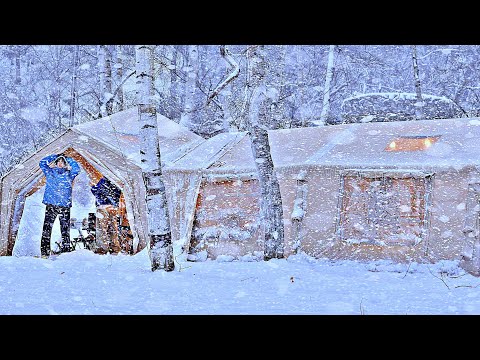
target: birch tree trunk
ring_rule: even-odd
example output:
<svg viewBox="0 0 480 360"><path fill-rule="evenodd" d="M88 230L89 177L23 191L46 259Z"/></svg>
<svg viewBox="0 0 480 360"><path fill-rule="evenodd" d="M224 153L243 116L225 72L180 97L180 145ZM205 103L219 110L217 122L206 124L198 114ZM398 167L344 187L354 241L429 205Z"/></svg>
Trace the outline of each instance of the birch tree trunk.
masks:
<svg viewBox="0 0 480 360"><path fill-rule="evenodd" d="M154 93L153 64L153 51L148 45L136 45L136 70L137 98L141 143L141 148L140 152L142 168L142 174L146 190L147 217L149 241L149 254L152 272L158 269L169 271L174 270L174 264L170 222L165 186L162 178L161 163L161 156L158 138L156 114L156 110L153 100Z"/></svg>
<svg viewBox="0 0 480 360"><path fill-rule="evenodd" d="M415 116L416 120L422 119L423 117L423 102L421 88L421 84L419 74L419 70L417 60L417 56L416 45L411 45L412 54L413 68L414 72L414 76L416 95L415 112Z"/></svg>
<svg viewBox="0 0 480 360"><path fill-rule="evenodd" d="M51 88L49 90L50 105L48 109L49 113L48 117L51 118L53 123L57 122L59 130L63 127L61 116L60 87L60 62L60 46L55 44L54 51L54 65Z"/></svg>
<svg viewBox="0 0 480 360"><path fill-rule="evenodd" d="M178 59L177 61L178 53L176 47L172 46L171 66L170 77L170 92L171 104L170 109L169 118L177 122L180 122L182 105L181 104L181 97L179 93L180 89L179 88L179 82L177 72L178 74Z"/></svg>
<svg viewBox="0 0 480 360"><path fill-rule="evenodd" d="M77 71L79 64L79 45L75 45L73 62L72 77L71 94L71 98L69 120L69 127L72 127L74 124L75 109L77 94Z"/></svg>
<svg viewBox="0 0 480 360"><path fill-rule="evenodd" d="M123 72L123 60L122 45L117 45L116 48L116 62L115 66L116 70L116 78L119 85L117 86L119 87L117 91L117 111L123 111L124 109L124 105L123 86L122 82Z"/></svg>
<svg viewBox="0 0 480 360"><path fill-rule="evenodd" d="M330 104L331 86L331 82L333 78L334 70L334 54L336 46L334 45L330 45L328 58L326 76L324 90L324 95L323 100L322 111L320 117L320 121L324 126L329 112Z"/></svg>
<svg viewBox="0 0 480 360"><path fill-rule="evenodd" d="M189 55L189 62L187 75L187 79L185 89L185 99L184 110L181 116L180 124L192 130L193 117L193 113L195 110L195 106L196 86L198 70L199 66L198 61L198 45L190 45L188 49Z"/></svg>
<svg viewBox="0 0 480 360"><path fill-rule="evenodd" d="M99 88L100 110L102 117L107 116L112 114L112 103L111 99L112 93L112 83L111 60L111 54L107 49L106 45L98 45L98 57L99 79Z"/></svg>
<svg viewBox="0 0 480 360"><path fill-rule="evenodd" d="M229 102L231 95L231 86L230 84L225 87L224 92L220 97L220 101L222 105L224 113L224 117L223 126L225 132L232 132L237 130L234 124L233 118L231 114L229 106Z"/></svg>
<svg viewBox="0 0 480 360"><path fill-rule="evenodd" d="M268 260L274 258L282 258L284 251L284 231L282 201L279 184L271 155L269 141L268 133L266 125L269 117L271 117L270 110L271 103L266 95L274 93L276 91L268 91L265 83L266 69L266 65L263 46L259 46L248 51L250 60L249 68L251 72L249 78L251 82L250 86L253 90L252 96L249 106L249 114L247 124L247 129L251 142L252 152L255 160L261 191L260 207L261 211L260 218L260 222L263 226L264 236L264 260Z"/></svg>
<svg viewBox="0 0 480 360"><path fill-rule="evenodd" d="M107 115L111 115L113 112L112 77L112 55L110 50L105 46L106 51L105 54L105 95L104 93L105 99L105 108Z"/></svg>
<svg viewBox="0 0 480 360"><path fill-rule="evenodd" d="M106 116L106 111L104 105L105 83L105 58L106 54L105 45L98 45L97 50L97 61L99 80L99 105L101 117Z"/></svg>

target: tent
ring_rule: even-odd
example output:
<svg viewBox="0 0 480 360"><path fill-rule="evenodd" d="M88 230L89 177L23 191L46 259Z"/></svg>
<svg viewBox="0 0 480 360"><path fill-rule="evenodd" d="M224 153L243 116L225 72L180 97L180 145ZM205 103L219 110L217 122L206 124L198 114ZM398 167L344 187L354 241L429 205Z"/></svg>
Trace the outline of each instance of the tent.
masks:
<svg viewBox="0 0 480 360"><path fill-rule="evenodd" d="M122 190L126 208L126 215L133 237L134 252L138 252L145 247L147 238L145 194L140 165L138 123L138 115L135 107L107 117L73 126L4 175L0 180L0 194L1 198L0 215L0 255L11 255L16 239L26 200L30 196L43 187L45 178L38 165L40 159L49 154L64 152L79 162L89 179L97 182L101 176L106 176ZM162 157L162 166L167 167L190 150L202 143L204 139L178 124L159 114L157 115L159 139Z"/></svg>
<svg viewBox="0 0 480 360"><path fill-rule="evenodd" d="M432 262L444 259L461 260L462 266L472 272L478 271L480 251L478 213L480 206L480 136L480 121L476 118L449 119L337 125L305 128L273 130L269 131L271 151L280 184L283 206L285 229L285 256L302 251L317 258L366 260L387 259L398 262ZM182 174L183 180L170 189L179 198L188 199L183 210L183 228L177 230L176 239L182 241L190 250L192 259L216 258L222 254L236 258L260 256L263 248L258 207L259 188L249 137L244 133L227 133L209 139L177 161L166 173Z"/></svg>
<svg viewBox="0 0 480 360"><path fill-rule="evenodd" d="M302 252L317 258L363 260L387 259L397 262L433 262L441 260L459 260L462 266L470 272L480 274L480 220L480 118L450 119L347 124L269 131L270 145L282 196L285 230L285 256ZM192 261L221 256L246 259L261 258L263 247L261 220L259 216L259 186L249 138L245 132L222 133L206 140L158 114L164 180L167 192L172 231L172 240L181 244ZM80 161L84 170L93 178L100 173L107 176L121 188L125 197L128 219L134 235L136 252L146 245L146 214L138 151L138 135L135 110L130 109L103 119L78 125L70 129L1 178L0 249L2 255L10 255L26 198L41 185L42 174L37 163L45 155L67 150Z"/></svg>

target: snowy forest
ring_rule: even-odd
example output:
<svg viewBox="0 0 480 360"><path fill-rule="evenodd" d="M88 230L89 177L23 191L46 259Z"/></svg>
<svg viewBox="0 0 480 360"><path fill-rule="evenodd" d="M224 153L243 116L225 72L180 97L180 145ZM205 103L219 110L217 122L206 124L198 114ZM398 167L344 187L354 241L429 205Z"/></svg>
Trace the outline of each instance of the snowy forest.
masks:
<svg viewBox="0 0 480 360"><path fill-rule="evenodd" d="M479 66L480 46L470 45L272 45L259 46L237 45L153 45L154 99L157 112L186 127L206 139L222 132L246 130L250 102L254 88L250 78L257 59L262 58L261 66L271 103L270 114L263 125L268 129L320 126L329 126L349 122L387 121L478 116L480 108ZM0 50L0 74L2 85L0 92L0 176L71 126L106 116L136 105L135 45L1 45Z"/></svg>
<svg viewBox="0 0 480 360"><path fill-rule="evenodd" d="M0 257L0 314L402 314L480 314L480 45L150 45L0 45Z"/></svg>

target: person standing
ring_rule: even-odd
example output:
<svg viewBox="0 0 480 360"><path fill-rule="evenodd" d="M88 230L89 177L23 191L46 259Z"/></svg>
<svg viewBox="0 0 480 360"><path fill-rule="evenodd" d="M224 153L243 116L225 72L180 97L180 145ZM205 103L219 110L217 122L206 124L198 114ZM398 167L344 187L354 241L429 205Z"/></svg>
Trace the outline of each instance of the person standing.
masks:
<svg viewBox="0 0 480 360"><path fill-rule="evenodd" d="M97 253L104 254L108 252L113 253L117 253L121 251L120 238L120 233L119 229L120 225L119 212L119 203L121 194L121 190L113 183L103 176L96 184L92 183L91 190L96 199L96 207L97 211L96 216L96 231Z"/></svg>
<svg viewBox="0 0 480 360"><path fill-rule="evenodd" d="M51 234L53 225L56 218L59 217L62 242L60 249L61 252L68 252L72 250L70 238L70 212L72 205L72 193L73 181L80 171L80 167L74 159L62 154L52 154L47 156L40 160L39 166L45 175L46 179L46 184L43 201L46 207L41 242L41 253L42 257L49 256L51 251Z"/></svg>

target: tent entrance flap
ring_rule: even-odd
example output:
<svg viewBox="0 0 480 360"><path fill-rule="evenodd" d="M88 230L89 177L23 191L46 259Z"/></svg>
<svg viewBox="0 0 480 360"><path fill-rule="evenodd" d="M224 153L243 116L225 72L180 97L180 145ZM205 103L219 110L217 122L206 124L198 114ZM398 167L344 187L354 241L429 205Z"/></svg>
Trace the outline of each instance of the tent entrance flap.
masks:
<svg viewBox="0 0 480 360"><path fill-rule="evenodd" d="M221 255L237 257L262 251L261 237L260 210L259 205L260 189L258 179L243 180L239 178L235 180L227 180L213 181L204 179L201 184L196 204L189 251L189 259L195 261L207 257L214 259Z"/></svg>

